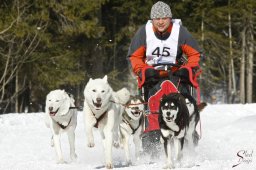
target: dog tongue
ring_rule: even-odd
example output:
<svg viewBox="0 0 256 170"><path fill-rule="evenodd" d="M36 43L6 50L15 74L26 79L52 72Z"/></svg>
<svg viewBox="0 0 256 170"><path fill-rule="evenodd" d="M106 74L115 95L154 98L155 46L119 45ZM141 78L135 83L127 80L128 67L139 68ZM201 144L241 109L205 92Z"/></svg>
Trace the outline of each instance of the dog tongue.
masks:
<svg viewBox="0 0 256 170"><path fill-rule="evenodd" d="M50 112L51 117L52 116L55 116L56 112Z"/></svg>
<svg viewBox="0 0 256 170"><path fill-rule="evenodd" d="M50 116L55 116L59 109L59 108L54 112L50 111Z"/></svg>
<svg viewBox="0 0 256 170"><path fill-rule="evenodd" d="M101 104L96 103L95 106L99 108L100 106L101 108Z"/></svg>
<svg viewBox="0 0 256 170"><path fill-rule="evenodd" d="M138 116L140 112L136 112L138 111L134 112L133 111L133 115Z"/></svg>

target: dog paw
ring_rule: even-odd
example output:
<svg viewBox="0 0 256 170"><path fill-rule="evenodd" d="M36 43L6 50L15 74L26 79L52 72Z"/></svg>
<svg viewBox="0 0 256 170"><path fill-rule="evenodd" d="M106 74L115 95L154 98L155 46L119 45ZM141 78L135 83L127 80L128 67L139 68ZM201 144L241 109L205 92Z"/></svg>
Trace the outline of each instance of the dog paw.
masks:
<svg viewBox="0 0 256 170"><path fill-rule="evenodd" d="M57 161L57 164L66 164L67 162L62 159L61 159Z"/></svg>
<svg viewBox="0 0 256 170"><path fill-rule="evenodd" d="M88 143L87 146L91 148L95 146L95 144L93 143Z"/></svg>
<svg viewBox="0 0 256 170"><path fill-rule="evenodd" d="M139 161L141 158L142 156L143 158L144 154L143 150L138 150L140 151L135 151L135 155L136 161Z"/></svg>
<svg viewBox="0 0 256 170"><path fill-rule="evenodd" d="M141 160L141 156L139 155L135 155L136 161L140 161Z"/></svg>
<svg viewBox="0 0 256 170"><path fill-rule="evenodd" d="M181 164L179 163L175 163L175 168L181 168Z"/></svg>
<svg viewBox="0 0 256 170"><path fill-rule="evenodd" d="M76 161L77 160L77 156L75 152L74 154L71 154L70 157L72 161Z"/></svg>
<svg viewBox="0 0 256 170"><path fill-rule="evenodd" d="M120 143L118 141L114 141L113 144L113 145L115 148L119 148L120 147Z"/></svg>
<svg viewBox="0 0 256 170"><path fill-rule="evenodd" d="M167 164L163 166L163 169L171 169L175 167L170 164Z"/></svg>
<svg viewBox="0 0 256 170"><path fill-rule="evenodd" d="M129 166L133 165L132 164L131 160L130 160L128 161L127 161L126 165Z"/></svg>
<svg viewBox="0 0 256 170"><path fill-rule="evenodd" d="M105 166L106 169L113 169L113 167L112 163L107 163Z"/></svg>

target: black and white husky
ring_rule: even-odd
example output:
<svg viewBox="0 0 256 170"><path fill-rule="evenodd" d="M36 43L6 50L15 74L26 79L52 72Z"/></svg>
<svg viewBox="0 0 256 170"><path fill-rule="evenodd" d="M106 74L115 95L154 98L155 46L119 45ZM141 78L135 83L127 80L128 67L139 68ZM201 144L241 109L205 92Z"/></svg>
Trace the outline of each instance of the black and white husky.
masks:
<svg viewBox="0 0 256 170"><path fill-rule="evenodd" d="M141 136L143 132L144 112L144 102L142 98L140 96L136 95L137 96L131 96L130 99L126 105L125 111L122 116L122 121L120 124L121 141L121 145L124 147L127 165L131 165L131 160L129 144L129 140L132 135L133 137L133 142L135 146L135 153L136 159L139 159L139 155L142 150L142 145Z"/></svg>
<svg viewBox="0 0 256 170"><path fill-rule="evenodd" d="M160 103L159 118L159 123L161 134L161 140L162 140L164 144L164 148L166 156L166 164L164 168L168 169L174 167L173 164L171 156L172 154L172 146L174 146L174 159L179 162L181 159L182 155L182 151L187 128L188 128L189 124L189 116L188 109L187 109L184 97L179 93L171 93L171 94L163 96Z"/></svg>

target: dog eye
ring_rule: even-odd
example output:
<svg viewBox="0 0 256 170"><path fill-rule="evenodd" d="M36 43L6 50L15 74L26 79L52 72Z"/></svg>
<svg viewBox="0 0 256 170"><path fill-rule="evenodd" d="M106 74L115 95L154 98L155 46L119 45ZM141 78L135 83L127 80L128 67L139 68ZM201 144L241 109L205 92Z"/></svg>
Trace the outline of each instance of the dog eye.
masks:
<svg viewBox="0 0 256 170"><path fill-rule="evenodd" d="M178 107L174 106L169 107L172 109L170 110L177 110L177 108Z"/></svg>
<svg viewBox="0 0 256 170"><path fill-rule="evenodd" d="M100 91L103 93L106 91L104 90Z"/></svg>
<svg viewBox="0 0 256 170"><path fill-rule="evenodd" d="M56 102L59 102L59 100L56 100Z"/></svg>
<svg viewBox="0 0 256 170"><path fill-rule="evenodd" d="M96 92L96 90L94 89L91 91Z"/></svg>
<svg viewBox="0 0 256 170"><path fill-rule="evenodd" d="M168 108L168 106L164 106L163 105L162 110L167 110Z"/></svg>
<svg viewBox="0 0 256 170"><path fill-rule="evenodd" d="M138 110L140 108L136 107L133 107L130 109L134 110Z"/></svg>

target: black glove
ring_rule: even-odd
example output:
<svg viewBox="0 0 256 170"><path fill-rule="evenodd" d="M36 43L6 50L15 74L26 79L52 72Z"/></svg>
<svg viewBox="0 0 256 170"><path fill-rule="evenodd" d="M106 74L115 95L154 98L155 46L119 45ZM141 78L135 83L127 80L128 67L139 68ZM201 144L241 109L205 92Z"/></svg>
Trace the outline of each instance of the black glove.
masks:
<svg viewBox="0 0 256 170"><path fill-rule="evenodd" d="M148 86L152 87L153 86L157 83L159 82L160 78L159 72L156 70L152 68L149 68L145 70L145 85ZM139 71L138 75L141 80L142 78L142 73L140 72Z"/></svg>
<svg viewBox="0 0 256 170"><path fill-rule="evenodd" d="M189 72L186 68L182 68L180 69L175 72L174 71L174 75L180 77L181 79L182 80L188 82L190 82L189 77Z"/></svg>

